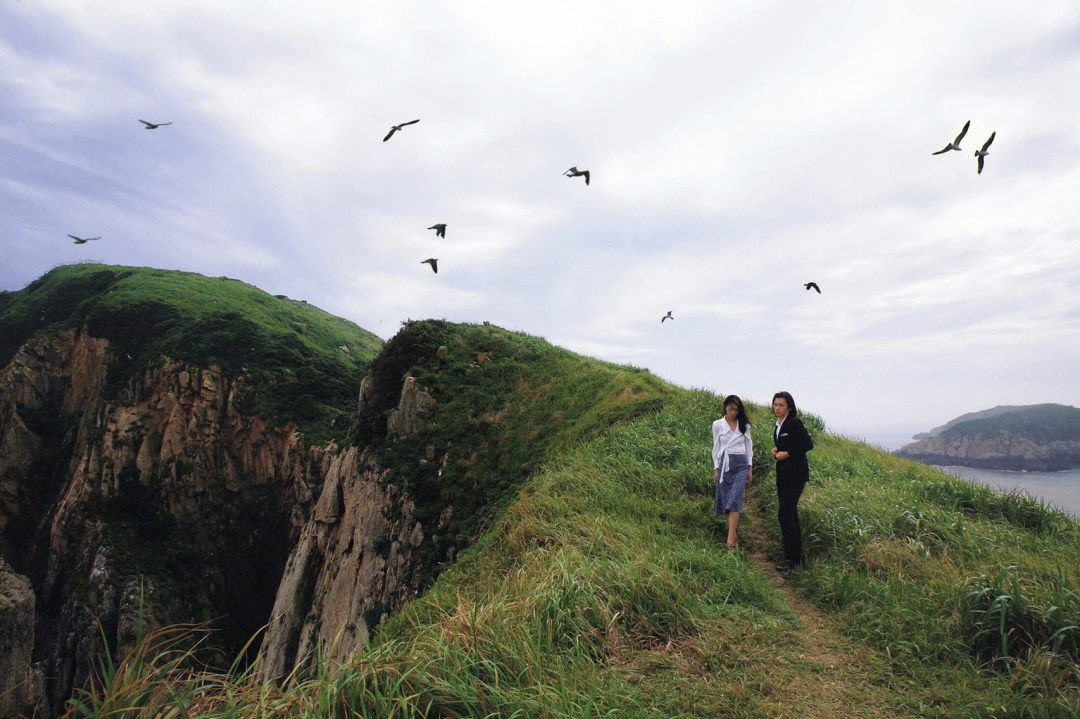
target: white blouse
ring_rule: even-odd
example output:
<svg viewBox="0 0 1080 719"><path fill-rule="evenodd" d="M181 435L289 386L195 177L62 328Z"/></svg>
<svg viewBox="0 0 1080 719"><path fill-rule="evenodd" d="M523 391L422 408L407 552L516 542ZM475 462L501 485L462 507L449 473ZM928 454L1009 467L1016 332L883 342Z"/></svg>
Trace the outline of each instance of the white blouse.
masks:
<svg viewBox="0 0 1080 719"><path fill-rule="evenodd" d="M740 433L737 428L733 430L724 417L713 422L712 428L714 441L712 453L714 468L726 471L728 463L727 456L733 454L745 454L748 467L752 465L752 442L748 424L746 433Z"/></svg>

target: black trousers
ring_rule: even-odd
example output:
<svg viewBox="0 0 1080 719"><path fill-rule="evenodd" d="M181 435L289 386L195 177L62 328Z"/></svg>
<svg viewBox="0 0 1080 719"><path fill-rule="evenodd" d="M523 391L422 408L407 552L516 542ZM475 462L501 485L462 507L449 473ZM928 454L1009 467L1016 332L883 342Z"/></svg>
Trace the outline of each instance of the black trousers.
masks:
<svg viewBox="0 0 1080 719"><path fill-rule="evenodd" d="M797 510L797 505L806 483L802 478L786 478L777 478L778 510L778 518L783 540L785 560L789 566L794 567L800 565L802 560L802 549L801 530Z"/></svg>

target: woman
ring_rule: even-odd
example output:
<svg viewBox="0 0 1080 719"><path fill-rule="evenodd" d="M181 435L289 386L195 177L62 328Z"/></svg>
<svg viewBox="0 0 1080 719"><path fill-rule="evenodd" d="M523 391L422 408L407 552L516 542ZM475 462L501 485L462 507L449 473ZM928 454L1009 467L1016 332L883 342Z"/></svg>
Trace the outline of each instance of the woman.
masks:
<svg viewBox="0 0 1080 719"><path fill-rule="evenodd" d="M714 512L718 516L726 512L728 529L726 546L730 548L737 546L736 530L742 507L742 500L746 486L752 482L752 446L749 422L744 405L738 396L730 395L723 402L724 418L715 421L712 426L714 441L712 455L715 470L714 481L716 485L714 504Z"/></svg>
<svg viewBox="0 0 1080 719"><path fill-rule="evenodd" d="M777 419L772 453L777 462L775 471L778 499L778 518L782 534L786 564L777 566L786 580L802 562L801 533L797 511L797 504L809 476L807 454L813 447L812 439L797 415L797 409L791 394L787 392L777 392L773 397L772 410Z"/></svg>

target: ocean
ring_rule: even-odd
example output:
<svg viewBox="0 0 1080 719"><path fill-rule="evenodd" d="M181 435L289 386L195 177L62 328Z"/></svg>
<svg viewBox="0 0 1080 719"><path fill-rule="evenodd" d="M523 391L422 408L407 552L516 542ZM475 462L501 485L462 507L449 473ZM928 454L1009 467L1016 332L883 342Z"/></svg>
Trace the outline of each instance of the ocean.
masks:
<svg viewBox="0 0 1080 719"><path fill-rule="evenodd" d="M941 471L1002 491L1019 490L1050 504L1080 519L1080 468L1055 472L1023 472L982 469L958 466L938 466ZM870 434L852 437L891 451L913 441L910 434Z"/></svg>

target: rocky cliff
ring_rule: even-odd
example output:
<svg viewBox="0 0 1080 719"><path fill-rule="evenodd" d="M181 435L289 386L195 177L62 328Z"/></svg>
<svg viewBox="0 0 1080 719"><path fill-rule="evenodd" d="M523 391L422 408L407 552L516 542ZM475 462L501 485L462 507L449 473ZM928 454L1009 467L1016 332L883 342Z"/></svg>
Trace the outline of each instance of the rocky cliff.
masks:
<svg viewBox="0 0 1080 719"><path fill-rule="evenodd" d="M0 717L25 713L58 714L72 691L86 684L104 647L121 658L133 647L140 621L146 627L203 621L214 629L213 648L199 658L221 667L269 621L259 648L259 673L267 679L281 678L321 643L339 660L368 639L369 633L388 613L419 592L426 573L417 572L413 554L435 535L426 531L408 494L366 449L306 446L293 423L273 425L253 412L248 379L164 358L135 373L112 396L106 390L110 359L109 343L81 329L40 335L20 348L0 376L0 537L7 563L0 567L0 649L5 648L4 681L14 687ZM422 430L436 403L433 397L394 367L379 385L397 395L391 408L369 408L381 419L377 437L391 447ZM372 404L373 382L369 375L359 394L359 409ZM447 559L446 548L427 547L427 558ZM435 466L434 448L430 445L417 460ZM440 525L453 511L448 507L439 515Z"/></svg>
<svg viewBox="0 0 1080 719"><path fill-rule="evenodd" d="M231 660L268 620L288 556L300 539L338 450L330 436L345 436L360 379L381 341L362 329L300 301L270 295L238 281L183 273L87 264L57 268L18 292L6 293L0 309L0 562L0 653L3 657L0 716L60 714L73 691L86 685L103 650L125 657L142 627L198 621L215 630L198 660L221 666Z"/></svg>
<svg viewBox="0 0 1080 719"><path fill-rule="evenodd" d="M107 342L76 329L28 342L0 374L0 519L5 553L16 569L30 578L36 596L34 658L46 678L46 697L57 708L93 671L102 633L121 653L132 640L140 605L149 624L214 620L221 631L220 646L235 650L265 622L285 562L329 465L333 449L305 447L290 424L274 427L241 409L249 392L243 377L226 377L216 367L200 368L167 360L135 376L110 400L103 396Z"/></svg>

